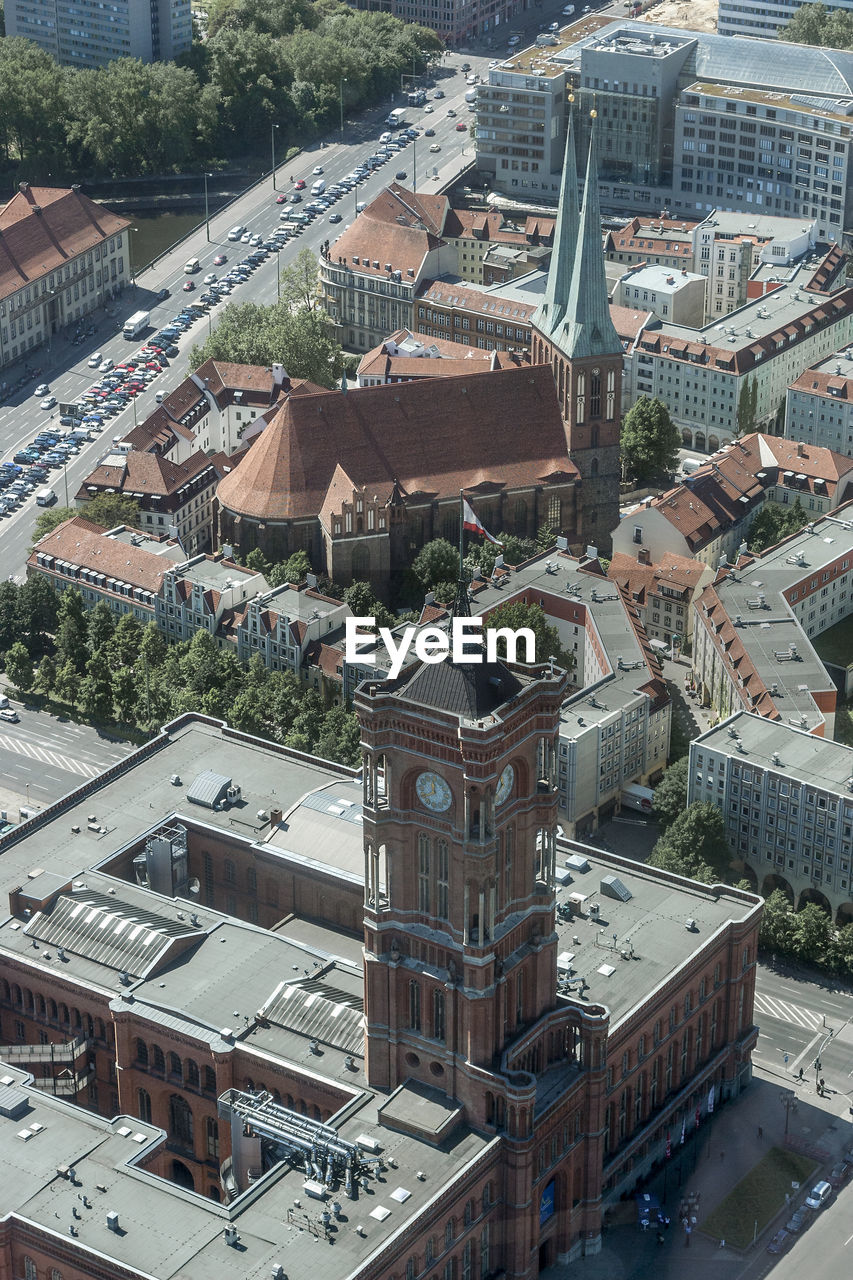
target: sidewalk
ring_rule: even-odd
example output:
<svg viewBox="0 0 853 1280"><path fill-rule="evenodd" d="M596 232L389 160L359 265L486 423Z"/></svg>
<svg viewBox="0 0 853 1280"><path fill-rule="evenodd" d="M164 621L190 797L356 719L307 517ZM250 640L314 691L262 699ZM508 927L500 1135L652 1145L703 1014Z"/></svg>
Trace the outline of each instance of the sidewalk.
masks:
<svg viewBox="0 0 853 1280"><path fill-rule="evenodd" d="M782 1090L795 1090L798 1106L788 1117L789 1133L801 1151L806 1144L817 1159L826 1158L815 1171L813 1183L825 1176L832 1164L853 1144L853 1126L847 1112L848 1100L843 1094L819 1099L808 1081L802 1084L784 1074L755 1069L753 1082L739 1098L720 1107L711 1121L704 1121L697 1135L681 1147L678 1133L672 1133L672 1155L665 1173L661 1171L641 1189L656 1194L673 1221L659 1246L654 1229L641 1233L633 1205L620 1204L617 1216L631 1219L626 1225L605 1226L602 1252L567 1266L554 1265L542 1273L551 1280L621 1280L654 1274L656 1280L683 1280L688 1262L692 1280L709 1280L737 1276L752 1259L762 1253L770 1236L788 1219L784 1208L759 1236L755 1246L742 1253L703 1234L702 1223L771 1147L785 1144L786 1108L779 1103ZM685 1234L678 1221L678 1208L689 1193L697 1197L696 1223L687 1252ZM801 1202L809 1188L792 1193L791 1210Z"/></svg>

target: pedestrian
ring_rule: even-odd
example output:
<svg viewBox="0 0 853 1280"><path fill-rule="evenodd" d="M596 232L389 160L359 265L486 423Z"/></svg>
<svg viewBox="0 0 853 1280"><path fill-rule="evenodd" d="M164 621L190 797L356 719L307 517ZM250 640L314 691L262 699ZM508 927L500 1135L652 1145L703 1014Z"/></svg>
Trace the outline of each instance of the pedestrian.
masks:
<svg viewBox="0 0 853 1280"><path fill-rule="evenodd" d="M719 1242L718 1248L722 1249L725 1248L725 1239L721 1238Z"/></svg>
<svg viewBox="0 0 853 1280"><path fill-rule="evenodd" d="M688 1216L684 1216L682 1220L682 1225L684 1230L687 1231L689 1228L689 1221L687 1217Z"/></svg>
<svg viewBox="0 0 853 1280"><path fill-rule="evenodd" d="M690 1247L690 1240L691 1232L692 1228L688 1225L685 1232L685 1247Z"/></svg>
<svg viewBox="0 0 853 1280"><path fill-rule="evenodd" d="M758 1127L758 1138L761 1139L763 1138L763 1128L760 1124Z"/></svg>

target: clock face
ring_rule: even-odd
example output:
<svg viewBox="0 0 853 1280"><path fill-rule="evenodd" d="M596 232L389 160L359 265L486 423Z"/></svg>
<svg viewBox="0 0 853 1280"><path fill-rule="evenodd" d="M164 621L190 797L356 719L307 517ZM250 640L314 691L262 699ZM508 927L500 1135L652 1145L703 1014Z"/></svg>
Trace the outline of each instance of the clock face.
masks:
<svg viewBox="0 0 853 1280"><path fill-rule="evenodd" d="M432 772L423 772L416 780L416 791L419 799L426 808L438 813L446 811L452 803L452 792L450 787L443 778Z"/></svg>
<svg viewBox="0 0 853 1280"><path fill-rule="evenodd" d="M497 805L501 805L510 797L514 782L514 770L512 765L507 765L504 769L500 777L496 791L495 800Z"/></svg>

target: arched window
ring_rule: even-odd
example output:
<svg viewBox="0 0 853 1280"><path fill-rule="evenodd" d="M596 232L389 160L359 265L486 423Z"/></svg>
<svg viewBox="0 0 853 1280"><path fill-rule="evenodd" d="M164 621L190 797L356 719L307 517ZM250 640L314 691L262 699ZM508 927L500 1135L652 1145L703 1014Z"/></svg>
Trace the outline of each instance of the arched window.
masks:
<svg viewBox="0 0 853 1280"><path fill-rule="evenodd" d="M436 914L441 919L449 919L449 850L448 841L439 838L436 842Z"/></svg>
<svg viewBox="0 0 853 1280"><path fill-rule="evenodd" d="M473 1199L469 1199L465 1204L464 1215L464 1224L467 1229L470 1226L473 1220L475 1209L475 1205Z"/></svg>
<svg viewBox="0 0 853 1280"><path fill-rule="evenodd" d="M175 1052L170 1052L169 1057L169 1071L170 1075L179 1079L183 1079L183 1070L181 1058Z"/></svg>
<svg viewBox="0 0 853 1280"><path fill-rule="evenodd" d="M27 988L24 992L24 1004L26 1011L30 1013L34 1012L35 1006L34 997L32 991Z"/></svg>
<svg viewBox="0 0 853 1280"><path fill-rule="evenodd" d="M219 1142L218 1123L216 1119L208 1117L205 1122L206 1148L207 1157L213 1159L218 1159L219 1155Z"/></svg>
<svg viewBox="0 0 853 1280"><path fill-rule="evenodd" d="M165 1058L163 1052L158 1045L151 1046L151 1070L165 1074Z"/></svg>
<svg viewBox="0 0 853 1280"><path fill-rule="evenodd" d="M143 1069L147 1069L149 1061L148 1048L146 1043L142 1038L137 1038L136 1043L136 1058L138 1063Z"/></svg>
<svg viewBox="0 0 853 1280"><path fill-rule="evenodd" d="M5 1002L10 1002L10 990L9 983L4 979L0 979L0 998Z"/></svg>
<svg viewBox="0 0 853 1280"><path fill-rule="evenodd" d="M421 1031L421 992L420 983L414 979L409 981L409 1024L410 1028L417 1031Z"/></svg>
<svg viewBox="0 0 853 1280"><path fill-rule="evenodd" d="M492 1201L493 1190L491 1182L487 1182L484 1187L482 1195L483 1211L486 1212L491 1207Z"/></svg>
<svg viewBox="0 0 853 1280"><path fill-rule="evenodd" d="M599 461L597 457L593 457L590 468L592 477L597 477L599 473Z"/></svg>
<svg viewBox="0 0 853 1280"><path fill-rule="evenodd" d="M592 371L590 389L590 418L599 418L601 414L601 379L598 369Z"/></svg>
<svg viewBox="0 0 853 1280"><path fill-rule="evenodd" d="M105 1026L103 1019L97 1017L94 1021L94 1038L101 1042L106 1039Z"/></svg>
<svg viewBox="0 0 853 1280"><path fill-rule="evenodd" d="M193 1113L187 1101L178 1095L173 1094L169 1101L169 1131L175 1142L187 1149L193 1149Z"/></svg>
<svg viewBox="0 0 853 1280"><path fill-rule="evenodd" d="M200 1075L197 1063L192 1059L187 1059L185 1065L185 1082L187 1086L194 1089L198 1089L200 1085Z"/></svg>
<svg viewBox="0 0 853 1280"><path fill-rule="evenodd" d="M12 989L12 1002L17 1007L23 1007L23 997L21 989L17 984L13 984Z"/></svg>
<svg viewBox="0 0 853 1280"><path fill-rule="evenodd" d="M44 1018L46 1015L46 1005L44 997L40 994L36 994L36 1010L37 1016Z"/></svg>
<svg viewBox="0 0 853 1280"><path fill-rule="evenodd" d="M254 867L249 867L246 874L247 882L247 892L253 896L257 894L257 873Z"/></svg>
<svg viewBox="0 0 853 1280"><path fill-rule="evenodd" d="M576 382L576 423L583 424L585 417L585 375L579 372Z"/></svg>
<svg viewBox="0 0 853 1280"><path fill-rule="evenodd" d="M56 1268L51 1268L51 1280L63 1280L61 1272Z"/></svg>
<svg viewBox="0 0 853 1280"><path fill-rule="evenodd" d="M57 1004L52 998L47 1000L48 1016L53 1022L57 1020L58 1015Z"/></svg>
<svg viewBox="0 0 853 1280"><path fill-rule="evenodd" d="M144 1089L137 1089L137 1109L140 1120L150 1123L152 1118L151 1101L149 1093Z"/></svg>
<svg viewBox="0 0 853 1280"><path fill-rule="evenodd" d="M75 1029L82 1029L82 1019L80 1011L73 1007L71 1011L72 1019L72 1024Z"/></svg>
<svg viewBox="0 0 853 1280"><path fill-rule="evenodd" d="M440 1041L445 1041L445 999L444 992L435 987L433 994L433 1038Z"/></svg>
<svg viewBox="0 0 853 1280"><path fill-rule="evenodd" d="M451 1217L446 1223L445 1232L445 1248L449 1248L452 1244L456 1236L456 1229L455 1218Z"/></svg>
<svg viewBox="0 0 853 1280"><path fill-rule="evenodd" d="M38 1272L36 1264L31 1257L25 1256L24 1260L25 1280L38 1280Z"/></svg>
<svg viewBox="0 0 853 1280"><path fill-rule="evenodd" d="M227 884L234 884L236 880L236 874L235 865L233 861L229 859L225 859L223 866L224 872L224 879Z"/></svg>
<svg viewBox="0 0 853 1280"><path fill-rule="evenodd" d="M418 910L424 914L429 914L430 908L430 840L426 834L421 833L418 837Z"/></svg>
<svg viewBox="0 0 853 1280"><path fill-rule="evenodd" d="M216 1093L216 1078L215 1069L210 1066L205 1066L204 1071L204 1092Z"/></svg>
<svg viewBox="0 0 853 1280"><path fill-rule="evenodd" d="M414 1280L417 1273L417 1265L416 1258L413 1256L407 1260L406 1267L406 1280Z"/></svg>
<svg viewBox="0 0 853 1280"><path fill-rule="evenodd" d="M616 412L615 393L615 371L611 369L607 375L606 412L606 417L608 421L613 421Z"/></svg>

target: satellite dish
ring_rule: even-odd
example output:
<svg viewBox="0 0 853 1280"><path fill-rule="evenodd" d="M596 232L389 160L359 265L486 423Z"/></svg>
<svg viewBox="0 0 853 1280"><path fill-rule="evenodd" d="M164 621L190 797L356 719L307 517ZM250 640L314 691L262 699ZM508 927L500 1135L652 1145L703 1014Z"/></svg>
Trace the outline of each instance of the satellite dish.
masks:
<svg viewBox="0 0 853 1280"><path fill-rule="evenodd" d="M196 897L200 894L200 882L197 877L193 877L188 881L187 890L190 895Z"/></svg>

